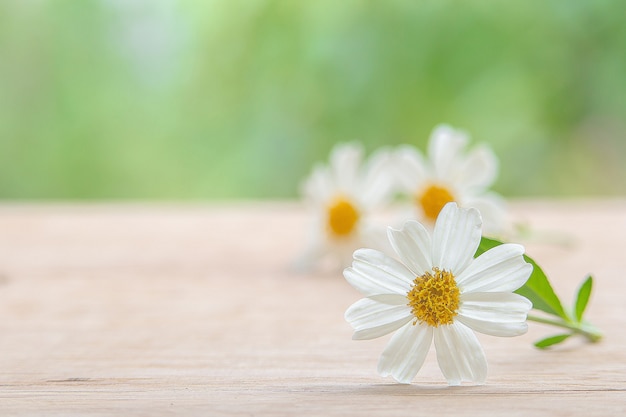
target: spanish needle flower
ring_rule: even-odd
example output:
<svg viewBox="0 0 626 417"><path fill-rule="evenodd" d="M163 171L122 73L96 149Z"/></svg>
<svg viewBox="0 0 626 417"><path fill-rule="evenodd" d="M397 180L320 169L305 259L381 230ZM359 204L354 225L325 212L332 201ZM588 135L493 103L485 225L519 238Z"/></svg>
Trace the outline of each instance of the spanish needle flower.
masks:
<svg viewBox="0 0 626 417"><path fill-rule="evenodd" d="M416 221L407 221L401 230L388 229L388 238L400 261L374 249L360 249L354 252L353 265L344 271L345 280L366 296L346 309L345 317L354 329L353 339L373 339L397 330L384 350L379 360L378 371L382 376L391 376L400 383L410 383L421 367L434 340L439 367L450 385L458 385L464 382L484 383L487 373L487 362L482 348L473 330L493 336L517 336L527 332L526 316L533 305L528 299L512 292L525 284L533 268L523 259L524 247L516 244L503 244L491 249L474 259L474 255L481 239L482 225L480 213L475 209L462 209L452 202L443 208L436 221L432 237L425 227Z"/></svg>
<svg viewBox="0 0 626 417"><path fill-rule="evenodd" d="M489 233L499 233L504 226L505 214L503 199L497 194L487 190L497 178L498 170L498 160L489 147L481 145L465 153L469 139L465 133L441 124L434 129L429 140L427 158L422 155L420 151L409 145L404 145L397 150L396 157L397 181L399 190L414 202L418 218L424 223L432 226L444 205L452 201L463 207L473 207L479 210L483 218L485 231Z"/></svg>
<svg viewBox="0 0 626 417"><path fill-rule="evenodd" d="M338 264L342 268L349 265L352 253L357 247L368 246L379 247L381 243L386 243L384 228L377 227L373 220L373 215L390 201L392 196L393 177L390 170L391 154L385 150L380 150L365 160L362 146L358 142L335 145L331 152L328 165L319 164L315 166L309 178L304 182L301 190L306 203L313 212L313 219L309 245L306 251L297 261L296 266L300 269L308 270L325 259Z"/></svg>

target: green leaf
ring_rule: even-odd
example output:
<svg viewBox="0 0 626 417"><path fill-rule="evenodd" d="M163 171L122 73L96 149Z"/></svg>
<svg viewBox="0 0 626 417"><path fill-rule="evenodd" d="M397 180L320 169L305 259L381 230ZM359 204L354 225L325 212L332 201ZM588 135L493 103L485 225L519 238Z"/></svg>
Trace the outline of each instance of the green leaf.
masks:
<svg viewBox="0 0 626 417"><path fill-rule="evenodd" d="M592 276L588 276L579 289L576 297L575 306L575 314L577 322L581 322L583 315L588 303L591 293L593 284L593 280Z"/></svg>
<svg viewBox="0 0 626 417"><path fill-rule="evenodd" d="M562 318L567 321L571 321L564 309L558 297L555 293L546 275L533 259L524 254L524 259L533 266L533 270L527 282L515 292L529 299L533 304L533 308ZM481 241L475 256L478 256L490 249L504 243L490 238L482 237Z"/></svg>
<svg viewBox="0 0 626 417"><path fill-rule="evenodd" d="M554 315L558 316L566 320L570 320L562 305L561 301L555 293L546 275L533 259L524 254L524 259L533 266L533 271L525 284L515 292L528 298L533 304L533 308Z"/></svg>
<svg viewBox="0 0 626 417"><path fill-rule="evenodd" d="M566 334L564 334L552 336L541 340L534 343L535 347L542 349L545 349L551 346L561 343L573 335L570 333Z"/></svg>

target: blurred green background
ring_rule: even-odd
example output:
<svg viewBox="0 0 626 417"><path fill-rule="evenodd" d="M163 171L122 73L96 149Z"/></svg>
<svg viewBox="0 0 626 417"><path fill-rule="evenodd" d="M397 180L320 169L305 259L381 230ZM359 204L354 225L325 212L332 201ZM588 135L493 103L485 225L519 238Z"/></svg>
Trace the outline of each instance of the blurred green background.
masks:
<svg viewBox="0 0 626 417"><path fill-rule="evenodd" d="M384 145L410 143L423 148L433 127L442 121L471 132L473 143L486 142L492 146L501 160L501 174L495 189L507 196L626 195L626 23L623 0L461 1L233 0L4 0L0 2L0 199L181 199L288 198L297 196L298 186L316 161L325 160L334 143L360 139L369 151Z"/></svg>

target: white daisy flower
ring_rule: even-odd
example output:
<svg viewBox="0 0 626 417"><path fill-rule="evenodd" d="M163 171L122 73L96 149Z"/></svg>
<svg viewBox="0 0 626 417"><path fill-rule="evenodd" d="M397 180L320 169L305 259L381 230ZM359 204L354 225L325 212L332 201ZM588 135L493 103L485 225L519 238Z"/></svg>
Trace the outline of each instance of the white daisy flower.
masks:
<svg viewBox="0 0 626 417"><path fill-rule="evenodd" d="M486 358L477 338L472 330L494 336L517 336L527 332L526 316L532 305L528 299L513 292L527 282L533 267L523 259L524 247L516 244L504 244L491 249L477 258L473 258L481 238L482 219L477 209L459 209L455 203L449 203L443 209L437 219L432 238L426 228L416 221L407 221L401 230L388 229L389 240L400 261L372 249L360 249L354 252L353 266L345 269L344 276L349 283L366 296L348 308L344 316L355 330L353 339L361 340L376 338L397 330L383 352L378 365L378 372L383 376L390 376L402 383L410 383L421 367L434 339L439 367L450 385L458 385L464 382L484 383L487 372Z"/></svg>
<svg viewBox="0 0 626 417"><path fill-rule="evenodd" d="M312 209L314 218L310 242L307 249L297 262L298 269L309 269L323 259L330 259L343 268L350 263L352 253L357 247L370 246L377 247L386 242L384 228L374 226L372 215L391 201L393 178L390 173L391 153L385 150L380 150L364 162L363 148L359 143L336 144L330 155L329 165L317 165L302 187L302 193L308 206Z"/></svg>
<svg viewBox="0 0 626 417"><path fill-rule="evenodd" d="M428 148L428 158L426 158L414 147L407 145L400 147L397 152L398 163L396 163L398 188L413 199L418 214L418 218L427 224L433 225L440 211L446 203L457 202L460 206L477 208L482 214L485 232L498 233L504 226L505 212L503 199L499 195L487 190L497 178L498 170L498 160L490 148L485 145L480 145L469 152L465 152L469 139L465 133L444 124L435 128L430 138Z"/></svg>

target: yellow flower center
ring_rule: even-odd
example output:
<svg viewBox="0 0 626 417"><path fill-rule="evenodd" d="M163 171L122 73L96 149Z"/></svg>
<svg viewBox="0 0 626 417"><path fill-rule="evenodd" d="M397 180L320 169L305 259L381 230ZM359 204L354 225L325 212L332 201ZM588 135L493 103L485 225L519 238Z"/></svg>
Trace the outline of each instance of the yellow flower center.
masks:
<svg viewBox="0 0 626 417"><path fill-rule="evenodd" d="M328 222L327 226L332 234L339 237L344 237L352 233L360 217L358 212L354 206L345 198L338 198L333 204L328 207Z"/></svg>
<svg viewBox="0 0 626 417"><path fill-rule="evenodd" d="M433 327L437 327L441 325L447 325L453 323L453 318L458 314L460 291L456 284L454 276L450 272L433 267L433 273L429 272L417 277L413 282L413 286L407 295L409 301L407 305L411 307L412 313L416 318L413 324L421 323L425 323Z"/></svg>
<svg viewBox="0 0 626 417"><path fill-rule="evenodd" d="M438 215L441 210L447 203L455 201L453 196L448 189L437 185L431 185L424 193L417 197L417 202L422 208L426 217L433 221L437 219Z"/></svg>

